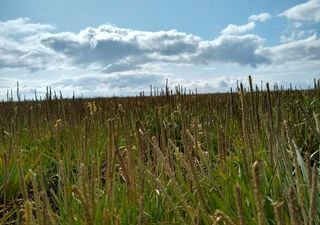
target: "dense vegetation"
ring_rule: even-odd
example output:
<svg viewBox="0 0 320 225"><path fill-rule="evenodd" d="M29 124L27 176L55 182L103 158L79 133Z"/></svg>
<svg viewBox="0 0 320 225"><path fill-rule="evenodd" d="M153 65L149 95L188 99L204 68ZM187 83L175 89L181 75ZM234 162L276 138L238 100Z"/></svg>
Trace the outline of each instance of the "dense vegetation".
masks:
<svg viewBox="0 0 320 225"><path fill-rule="evenodd" d="M235 92L220 94L196 94L188 95L179 87L173 93L166 89L159 95L121 98L63 99L49 92L44 100L28 101L8 101L0 103L0 224L75 224L195 224L264 225L270 224L315 225L320 223L319 175L318 170L320 135L320 81L315 81L314 88L307 90L282 89L276 87L270 90L268 84L264 91L252 86L251 78L247 90L240 84Z"/></svg>

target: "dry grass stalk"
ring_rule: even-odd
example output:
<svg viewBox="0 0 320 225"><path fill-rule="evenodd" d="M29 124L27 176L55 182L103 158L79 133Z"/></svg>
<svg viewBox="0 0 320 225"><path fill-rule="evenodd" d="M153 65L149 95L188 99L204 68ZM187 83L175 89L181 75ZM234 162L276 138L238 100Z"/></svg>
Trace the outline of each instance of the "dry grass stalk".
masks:
<svg viewBox="0 0 320 225"><path fill-rule="evenodd" d="M255 161L252 167L253 169L253 179L254 195L257 211L257 215L258 225L264 225L265 223L264 206L263 199L260 192L260 176L261 174L260 169L260 165L259 161Z"/></svg>
<svg viewBox="0 0 320 225"><path fill-rule="evenodd" d="M237 185L235 189L236 193L236 197L237 211L239 221L239 225L246 225L245 220L245 216L243 208L242 198L241 193L241 189L239 185Z"/></svg>
<svg viewBox="0 0 320 225"><path fill-rule="evenodd" d="M293 188L292 187L289 189L288 202L289 211L291 223L293 225L300 225L304 224L301 219L300 213L299 209L297 205L297 200L296 195Z"/></svg>
<svg viewBox="0 0 320 225"><path fill-rule="evenodd" d="M192 141L194 141L194 139L189 130L187 128L185 132L184 146L185 144L186 157L188 161L189 167L189 171L191 175L196 186L197 192L198 197L201 204L201 205L205 211L208 211L208 207L200 184L199 178L197 174L197 171L195 166L194 159L192 155L193 151L192 147L190 147L187 138L188 138ZM193 145L195 144L194 142Z"/></svg>
<svg viewBox="0 0 320 225"><path fill-rule="evenodd" d="M309 218L309 225L315 225L317 224L315 220L317 219L317 214L318 207L317 209L318 193L318 170L316 164L313 166L312 173L312 177L311 188L310 193L311 191L310 199Z"/></svg>
<svg viewBox="0 0 320 225"><path fill-rule="evenodd" d="M36 181L37 175L37 174L30 169L29 172L31 176L32 188L35 201L36 215L37 221L39 221L39 223L44 224L45 222L43 207L42 201L41 198L41 194L38 188L37 179Z"/></svg>
<svg viewBox="0 0 320 225"><path fill-rule="evenodd" d="M27 191L26 187L24 174L21 160L19 158L18 162L19 168L19 182L21 187L23 200L26 201L27 201L28 197Z"/></svg>
<svg viewBox="0 0 320 225"><path fill-rule="evenodd" d="M304 224L307 224L307 214L305 208L304 209L305 203L305 198L304 181L302 173L302 169L299 164L298 159L298 155L297 151L299 151L297 148L295 141L292 136L292 131L287 121L284 122L284 123L287 135L287 139L289 151L293 165L296 178L295 177L295 182L296 184L298 201L297 204L302 208L300 208L301 214Z"/></svg>
<svg viewBox="0 0 320 225"><path fill-rule="evenodd" d="M274 212L275 222L276 225L281 225L285 224L285 223L282 218L283 211L282 210L283 201L281 202L277 201L273 203Z"/></svg>
<svg viewBox="0 0 320 225"><path fill-rule="evenodd" d="M32 211L33 205L31 201L27 200L24 204L24 213L23 217L24 221L24 225L33 225L35 224L33 215Z"/></svg>

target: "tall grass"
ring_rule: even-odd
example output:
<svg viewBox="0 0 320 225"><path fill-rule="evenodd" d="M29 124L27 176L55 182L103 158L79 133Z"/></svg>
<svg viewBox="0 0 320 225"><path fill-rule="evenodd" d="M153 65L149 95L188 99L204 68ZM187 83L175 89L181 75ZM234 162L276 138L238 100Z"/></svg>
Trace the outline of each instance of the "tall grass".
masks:
<svg viewBox="0 0 320 225"><path fill-rule="evenodd" d="M259 90L249 77L249 88L240 84L236 92L221 94L189 94L181 87L177 87L174 93L167 88L159 92L151 87L151 96L129 97L125 98L65 99L48 90L45 100L21 101L18 93L19 101L0 102L0 224L140 224L205 224L254 225L293 224L315 225L320 223L319 199L320 99L320 82L315 80L314 88L309 90L297 90L266 86L266 90Z"/></svg>

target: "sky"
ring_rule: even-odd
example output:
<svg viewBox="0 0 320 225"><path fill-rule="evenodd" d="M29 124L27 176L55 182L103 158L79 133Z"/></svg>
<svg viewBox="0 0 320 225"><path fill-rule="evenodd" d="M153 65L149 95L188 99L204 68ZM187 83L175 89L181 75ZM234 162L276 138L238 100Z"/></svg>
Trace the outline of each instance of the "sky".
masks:
<svg viewBox="0 0 320 225"><path fill-rule="evenodd" d="M140 91L148 92L150 85L164 88L167 78L171 88L179 84L189 89L201 92L223 92L235 87L237 81L246 82L250 74L257 84L268 82L286 86L290 84L299 88L307 88L313 84L313 78L320 79L320 0L301 1L297 0L262 0L258 2L251 0L234 1L228 0L161 0L156 1L144 0L119 0L115 1L105 0L27 0L0 0L0 99L6 99L8 89L15 89L18 81L21 95L32 99L35 93L44 96L47 85L57 91L62 91L63 95L69 97L75 92L78 96L92 97L97 96L116 96L138 95Z"/></svg>

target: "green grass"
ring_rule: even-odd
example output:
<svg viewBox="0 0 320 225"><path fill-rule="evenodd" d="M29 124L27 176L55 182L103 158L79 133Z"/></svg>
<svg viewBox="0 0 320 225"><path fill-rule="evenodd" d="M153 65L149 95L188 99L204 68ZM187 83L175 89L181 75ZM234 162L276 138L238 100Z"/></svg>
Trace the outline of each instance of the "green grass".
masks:
<svg viewBox="0 0 320 225"><path fill-rule="evenodd" d="M188 224L287 225L315 225L320 223L318 162L320 147L320 82L315 80L314 88L309 90L270 90L269 85L264 92L253 86L250 78L247 91L241 84L236 93L187 95L177 88L175 95L166 90L162 96L115 98L76 99L59 99L48 91L46 99L41 101L0 102L0 224L89 224Z"/></svg>

